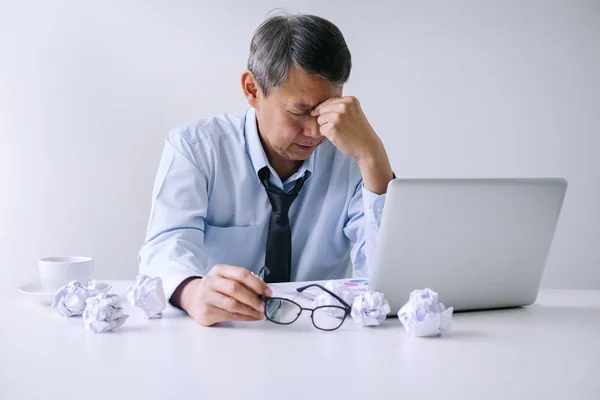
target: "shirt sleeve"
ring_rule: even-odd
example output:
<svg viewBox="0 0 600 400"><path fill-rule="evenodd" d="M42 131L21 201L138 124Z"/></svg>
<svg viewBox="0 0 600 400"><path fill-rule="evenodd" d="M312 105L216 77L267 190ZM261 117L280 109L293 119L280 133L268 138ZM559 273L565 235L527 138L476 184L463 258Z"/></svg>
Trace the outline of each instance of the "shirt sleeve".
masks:
<svg viewBox="0 0 600 400"><path fill-rule="evenodd" d="M370 264L373 260L377 243L377 237L383 212L386 194L378 195L370 191L364 187L361 180L350 202L348 210L348 219L344 229L345 234L354 244L351 254L355 276L369 278Z"/></svg>
<svg viewBox="0 0 600 400"><path fill-rule="evenodd" d="M192 276L203 276L206 272L207 257L204 248L204 221L207 212L208 196L208 182L204 168L200 168L185 132L174 132L169 135L166 141L153 187L151 211L145 241L138 255L139 271L144 274L162 279L166 297L170 299L173 293L182 281Z"/></svg>

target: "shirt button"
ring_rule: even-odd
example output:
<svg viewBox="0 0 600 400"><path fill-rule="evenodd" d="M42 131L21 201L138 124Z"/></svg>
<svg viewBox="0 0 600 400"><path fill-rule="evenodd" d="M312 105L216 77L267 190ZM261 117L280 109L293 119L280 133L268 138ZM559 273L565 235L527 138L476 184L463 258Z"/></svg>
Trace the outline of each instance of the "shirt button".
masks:
<svg viewBox="0 0 600 400"><path fill-rule="evenodd" d="M385 207L381 206L380 207L379 206L377 210L379 213L383 213L384 208Z"/></svg>

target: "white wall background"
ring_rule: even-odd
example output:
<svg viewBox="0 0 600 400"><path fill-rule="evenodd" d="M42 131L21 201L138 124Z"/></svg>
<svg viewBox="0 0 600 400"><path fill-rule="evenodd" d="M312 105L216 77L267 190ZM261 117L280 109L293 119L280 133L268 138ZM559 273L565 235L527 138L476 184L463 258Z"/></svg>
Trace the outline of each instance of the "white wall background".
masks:
<svg viewBox="0 0 600 400"><path fill-rule="evenodd" d="M0 286L14 286L36 278L36 258L46 255L86 254L96 258L98 278L134 278L137 269L136 254L143 240L149 209L152 183L166 131L183 122L224 111L244 112L246 106L239 83L252 33L270 9L277 7L320 15L334 21L344 33L353 55L354 67L346 93L356 95L386 145L395 171L405 177L484 177L565 176L571 182L543 283L545 287L600 288L600 1L558 1L278 1L192 1L0 1Z"/></svg>

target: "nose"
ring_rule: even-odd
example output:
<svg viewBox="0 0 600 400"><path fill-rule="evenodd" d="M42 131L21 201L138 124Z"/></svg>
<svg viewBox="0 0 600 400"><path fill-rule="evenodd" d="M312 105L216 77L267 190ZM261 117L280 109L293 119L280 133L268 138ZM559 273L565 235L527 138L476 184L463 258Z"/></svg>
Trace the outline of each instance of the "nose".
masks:
<svg viewBox="0 0 600 400"><path fill-rule="evenodd" d="M311 117L309 122L308 120L306 124L303 131L303 135L314 139L319 139L321 136L320 131L320 127L317 121L317 117Z"/></svg>

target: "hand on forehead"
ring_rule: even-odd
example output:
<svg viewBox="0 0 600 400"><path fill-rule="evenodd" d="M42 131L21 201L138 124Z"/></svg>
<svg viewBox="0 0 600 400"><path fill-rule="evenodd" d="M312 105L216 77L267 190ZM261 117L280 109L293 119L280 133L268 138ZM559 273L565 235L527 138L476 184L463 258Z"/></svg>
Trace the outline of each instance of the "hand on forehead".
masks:
<svg viewBox="0 0 600 400"><path fill-rule="evenodd" d="M342 95L343 85L336 85L329 81L323 78L309 74L296 68L292 68L287 79L280 89L280 94L283 96L286 106L309 113L321 104L334 99L338 98Z"/></svg>
<svg viewBox="0 0 600 400"><path fill-rule="evenodd" d="M346 110L346 108L354 103L358 103L357 99L353 97L333 97L326 100L319 104L311 110L311 116L319 116L331 112L342 112Z"/></svg>

